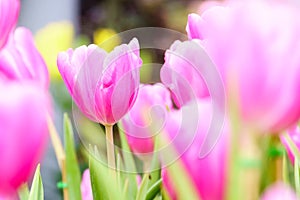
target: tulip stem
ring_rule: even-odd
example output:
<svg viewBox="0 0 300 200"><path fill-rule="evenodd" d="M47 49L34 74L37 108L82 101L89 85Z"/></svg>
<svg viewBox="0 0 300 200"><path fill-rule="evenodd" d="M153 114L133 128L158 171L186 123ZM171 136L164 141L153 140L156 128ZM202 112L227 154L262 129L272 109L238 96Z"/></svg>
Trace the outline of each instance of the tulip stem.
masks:
<svg viewBox="0 0 300 200"><path fill-rule="evenodd" d="M49 116L51 115L47 115L47 120L50 136L52 143L56 156L61 172L62 176L62 181L65 183L67 183L67 175L65 161L66 158L64 149L61 142L60 138L55 127L51 117ZM68 200L69 198L68 190L65 186L65 188L63 188L63 192L64 200Z"/></svg>
<svg viewBox="0 0 300 200"><path fill-rule="evenodd" d="M242 119L239 108L239 103L235 100L239 98L237 93L230 92L229 97L230 95L229 101L231 125L231 148L229 152L229 160L228 172L229 174L228 179L226 199L229 200L238 200L243 199L247 200L258 199L259 197L259 187L261 172L260 174L261 168L262 157L261 146L261 138L259 134L257 134L255 130L251 130L247 129L241 120ZM235 74L231 74L232 76L229 83L233 91L238 91L237 87L238 83Z"/></svg>
<svg viewBox="0 0 300 200"><path fill-rule="evenodd" d="M116 169L115 164L115 156L114 149L113 132L113 125L105 125L106 137L107 154L108 163L108 167L112 168L114 170Z"/></svg>

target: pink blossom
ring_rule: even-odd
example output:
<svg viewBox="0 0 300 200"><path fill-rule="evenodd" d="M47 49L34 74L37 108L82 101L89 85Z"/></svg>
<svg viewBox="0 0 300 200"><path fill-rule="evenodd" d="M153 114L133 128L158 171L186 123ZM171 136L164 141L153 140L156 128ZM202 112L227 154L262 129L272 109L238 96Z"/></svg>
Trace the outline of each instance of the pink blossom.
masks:
<svg viewBox="0 0 300 200"><path fill-rule="evenodd" d="M6 43L10 33L15 26L19 15L20 5L20 4L19 0L0 0L0 45L0 50Z"/></svg>
<svg viewBox="0 0 300 200"><path fill-rule="evenodd" d="M82 200L93 200L92 188L91 186L90 173L89 169L86 169L83 174L82 177L81 185L80 186L81 190Z"/></svg>
<svg viewBox="0 0 300 200"><path fill-rule="evenodd" d="M168 131L169 138L171 138L171 142L175 147L180 157L181 158L175 162L182 162L186 170L197 190L199 197L204 200L216 200L223 199L225 191L225 182L226 184L225 175L226 169L227 147L227 140L228 136L227 127L224 128L220 137L213 149L206 157L202 158L198 157L205 138L207 136L209 127L214 125L210 124L212 117L212 105L210 101L206 99L207 100L202 100L197 103L190 103L182 107L182 118L178 117L178 112L176 115L175 120L171 121L170 126L177 126L180 128L175 131ZM169 193L173 199L177 199L176 191L174 188L175 184L180 185L180 183L173 182L168 171L168 167L165 167L162 172L163 183Z"/></svg>
<svg viewBox="0 0 300 200"><path fill-rule="evenodd" d="M268 187L260 199L263 200L298 200L297 196L291 187L283 183L279 182Z"/></svg>
<svg viewBox="0 0 300 200"><path fill-rule="evenodd" d="M190 42L185 42L175 41L171 46L165 53L165 62L161 70L160 76L163 83L170 88L172 92L172 96L176 105L179 107L185 104L194 99L198 98L209 97L209 92L206 83L201 75L197 71L193 64L186 55L194 55L194 59L203 59L198 57L196 51L190 44Z"/></svg>
<svg viewBox="0 0 300 200"><path fill-rule="evenodd" d="M32 82L0 82L0 133L1 137L0 144L0 193L5 194L14 193L21 184L27 181L34 171L38 162L39 162L47 141L48 134L48 130L46 117L49 111L49 97L45 90Z"/></svg>
<svg viewBox="0 0 300 200"><path fill-rule="evenodd" d="M187 27L187 31L190 39L199 39L218 68L222 76L225 83L229 100L233 101L237 106L240 112L240 116L245 123L253 128L261 131L278 132L288 127L298 121L300 114L300 105L299 101L300 97L300 26L299 7L298 5L281 1L269 1L247 0L242 2L236 1L229 1L225 7L217 6L209 8L200 16L193 14L189 15Z"/></svg>
<svg viewBox="0 0 300 200"><path fill-rule="evenodd" d="M198 10L197 12L201 14L201 13L206 12L204 11L212 7L217 6L224 4L222 1L216 0L218 1L210 0L209 1L205 1L201 2L199 8L198 6Z"/></svg>
<svg viewBox="0 0 300 200"><path fill-rule="evenodd" d="M167 120L168 110L172 108L172 103L169 91L163 85L158 83L153 85L140 85L139 92L136 101L132 108L128 113L121 121L123 125L129 144L131 148L134 153L151 153L153 150L153 137L158 134L164 129L166 120Z"/></svg>
<svg viewBox="0 0 300 200"><path fill-rule="evenodd" d="M65 52L61 52L58 56L57 62L59 70L66 85L75 102L81 111L91 120L104 124L114 124L124 116L129 110L132 107L137 95L137 91L139 84L139 67L141 66L142 62L139 56L139 44L137 39L133 39L128 45L123 44L115 48L112 52L108 53L96 45L82 46L74 50L70 49Z"/></svg>
<svg viewBox="0 0 300 200"><path fill-rule="evenodd" d="M6 45L0 52L0 71L6 79L13 80L31 80L35 81L46 89L48 89L49 83L49 78L46 64L35 46L33 37L30 31L23 27L19 27L11 34L9 39Z"/></svg>

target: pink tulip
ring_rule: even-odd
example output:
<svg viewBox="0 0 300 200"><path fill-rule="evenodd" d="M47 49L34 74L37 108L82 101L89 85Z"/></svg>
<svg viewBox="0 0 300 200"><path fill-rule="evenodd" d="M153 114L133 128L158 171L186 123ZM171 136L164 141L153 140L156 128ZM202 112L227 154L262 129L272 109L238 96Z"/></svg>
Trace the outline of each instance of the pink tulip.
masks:
<svg viewBox="0 0 300 200"><path fill-rule="evenodd" d="M276 183L267 188L266 190L260 199L263 200L297 200L299 199L291 187L283 183L279 182L277 183Z"/></svg>
<svg viewBox="0 0 300 200"><path fill-rule="evenodd" d="M83 174L82 177L81 185L80 186L81 190L82 200L93 200L92 188L91 186L90 173L89 169L86 169Z"/></svg>
<svg viewBox="0 0 300 200"><path fill-rule="evenodd" d="M161 132L164 128L168 113L168 109L172 109L172 103L169 91L161 84L155 84L153 85L140 85L139 92L136 101L132 108L128 113L121 121L123 125L127 138L129 144L131 148L134 153L151 153L153 150L153 137Z"/></svg>
<svg viewBox="0 0 300 200"><path fill-rule="evenodd" d="M207 10L200 16L191 13L188 18L187 31L190 39L200 39L208 53L218 67L221 74L226 85L228 97L237 105L240 112L241 117L246 124L257 130L273 132L278 132L288 127L293 124L299 119L300 113L300 37L300 23L299 6L282 1L268 1L248 0L243 2L233 1L229 1L226 7L215 6Z"/></svg>
<svg viewBox="0 0 300 200"><path fill-rule="evenodd" d="M291 128L287 131L290 137L294 143L298 148L299 151L300 149L300 130L299 126L295 126ZM288 155L290 160L291 160L293 164L294 162L294 156L286 141L284 137L281 137L281 140L287 150Z"/></svg>
<svg viewBox="0 0 300 200"><path fill-rule="evenodd" d="M141 66L142 62L139 56L139 45L137 39L133 39L128 45L123 44L115 48L112 52L108 53L96 45L82 46L74 50L70 49L65 52L61 52L58 56L57 62L59 70L68 89L78 107L89 119L106 125L115 123L123 117L129 110L132 107L137 95L137 91L139 84L139 67Z"/></svg>
<svg viewBox="0 0 300 200"><path fill-rule="evenodd" d="M218 200L224 198L225 186L226 159L227 151L226 139L228 136L227 128L226 127L222 130L222 134L211 152L205 158L200 158L199 154L203 144L204 140L208 133L209 127L215 125L210 124L212 117L212 103L206 99L200 101L196 104L194 103L185 105L182 109L182 114L181 119L177 115L171 123L167 125L180 127L178 132L174 131L167 132L180 157L181 158L175 162L182 162L189 176L196 188L199 196L204 200ZM175 184L180 185L181 183L172 182L172 178L168 172L168 168L164 168L162 172L163 183L170 195L172 199L177 199L176 191L174 188Z"/></svg>
<svg viewBox="0 0 300 200"><path fill-rule="evenodd" d="M48 89L49 83L49 78L46 64L35 46L33 37L30 31L23 27L19 27L11 34L6 46L0 51L0 71L7 79L12 80L33 80L44 87L46 89Z"/></svg>
<svg viewBox="0 0 300 200"><path fill-rule="evenodd" d="M0 196L12 194L22 183L26 182L33 173L40 159L46 144L48 132L46 117L49 111L49 96L44 89L31 82L0 82L0 134L1 138L0 143Z"/></svg>
<svg viewBox="0 0 300 200"><path fill-rule="evenodd" d="M179 41L175 41L170 48L166 51L165 56L165 62L161 70L161 78L162 82L170 88L172 92L172 96L176 105L179 107L183 105L196 98L201 98L209 96L209 92L207 88L206 84L202 76L196 70L193 65L187 57L185 57L185 54L194 54L196 57L196 54L187 43L183 43Z"/></svg>
<svg viewBox="0 0 300 200"><path fill-rule="evenodd" d="M6 43L10 33L15 26L19 15L20 5L20 4L19 0L0 0L0 49L4 46L5 46Z"/></svg>

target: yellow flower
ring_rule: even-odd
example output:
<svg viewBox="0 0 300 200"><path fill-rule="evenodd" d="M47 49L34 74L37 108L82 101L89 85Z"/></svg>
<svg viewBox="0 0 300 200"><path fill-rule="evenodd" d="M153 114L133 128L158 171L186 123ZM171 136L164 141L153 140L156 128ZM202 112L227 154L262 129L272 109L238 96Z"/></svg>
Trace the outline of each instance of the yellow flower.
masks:
<svg viewBox="0 0 300 200"><path fill-rule="evenodd" d="M94 33L94 43L98 45L100 47L104 49L109 52L114 49L114 47L119 45L121 43L121 39L120 38L117 34L113 29L105 28L98 28Z"/></svg>
<svg viewBox="0 0 300 200"><path fill-rule="evenodd" d="M51 80L54 81L61 80L61 77L58 70L56 62L57 58L57 54L62 51L64 51L71 47L74 37L74 28L72 24L72 23L65 21L60 21L62 22L57 22L51 23L47 25L36 33L35 37L35 41L38 49L44 58L49 70Z"/></svg>

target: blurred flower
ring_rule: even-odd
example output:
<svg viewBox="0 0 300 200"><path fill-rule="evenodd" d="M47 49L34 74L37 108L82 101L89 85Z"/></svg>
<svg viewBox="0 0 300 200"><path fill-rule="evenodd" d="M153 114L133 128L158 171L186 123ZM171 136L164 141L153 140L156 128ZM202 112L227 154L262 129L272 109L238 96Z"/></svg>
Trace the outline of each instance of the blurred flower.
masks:
<svg viewBox="0 0 300 200"><path fill-rule="evenodd" d="M131 109L127 114L121 121L127 137L128 142L131 148L134 153L152 153L154 147L153 142L154 144L153 137L161 132L165 125L168 110L172 107L172 103L169 91L163 85L158 83L153 85L142 85L140 86L136 101Z"/></svg>
<svg viewBox="0 0 300 200"><path fill-rule="evenodd" d="M268 187L260 199L263 200L298 200L297 196L291 187L283 183L279 182Z"/></svg>
<svg viewBox="0 0 300 200"><path fill-rule="evenodd" d="M82 200L93 200L92 188L91 186L90 173L89 169L86 169L83 174L82 177L81 185L80 186L81 190Z"/></svg>
<svg viewBox="0 0 300 200"><path fill-rule="evenodd" d="M45 90L32 82L22 82L12 81L10 82L0 82L0 154L0 193L7 194L14 193L21 184L27 181L34 171L38 163L45 148L48 135L48 130L46 117L49 111L49 97Z"/></svg>
<svg viewBox="0 0 300 200"><path fill-rule="evenodd" d="M16 24L19 14L20 7L20 3L19 0L0 0L0 45L0 50L6 43L10 33Z"/></svg>
<svg viewBox="0 0 300 200"><path fill-rule="evenodd" d="M31 32L27 29L23 27L19 27L11 34L6 46L0 51L0 73L8 79L13 80L32 80L36 81L46 89L48 89L49 84L49 80L47 68L45 62L36 48L34 42Z"/></svg>
<svg viewBox="0 0 300 200"><path fill-rule="evenodd" d="M288 133L290 137L294 143L298 148L299 151L300 149L300 130L299 125L298 127L297 125L287 130ZM293 164L294 162L294 156L290 149L288 144L284 138L285 137L281 137L281 140L287 150L288 154L289 157L292 162Z"/></svg>
<svg viewBox="0 0 300 200"><path fill-rule="evenodd" d="M210 124L212 117L212 104L207 98L196 103L190 103L181 108L182 117L178 117L178 113L175 113L175 117L166 126L176 126L181 127L175 131L168 131L169 137L181 158L175 162L182 162L185 168L197 190L199 196L204 200L216 200L223 199L225 190L225 175L226 169L227 147L227 142L228 136L227 127L224 127L222 133L213 150L205 158L199 158L199 154L204 140L208 133L209 127L214 124ZM163 183L170 195L172 199L177 199L176 195L176 191L174 188L174 184L181 184L172 181L172 177L169 176L168 172L168 168L164 168L162 172Z"/></svg>
<svg viewBox="0 0 300 200"><path fill-rule="evenodd" d="M201 17L195 14L189 15L187 30L190 39L199 38L210 56L218 67L221 74L226 85L228 96L232 104L237 105L242 119L245 123L253 128L261 131L278 132L288 127L297 121L300 115L300 52L300 19L298 6L281 1L264 1L253 0L244 2L234 1L229 1L226 7L212 7L204 12Z"/></svg>
<svg viewBox="0 0 300 200"><path fill-rule="evenodd" d="M165 54L165 62L161 70L160 74L162 82L172 91L172 96L176 105L179 107L186 104L190 101L198 98L209 97L209 92L205 82L202 76L198 72L194 65L193 67L194 62L191 62L188 55L192 55L196 59L205 59L203 58L199 58L198 52L196 48L192 48L195 47L190 44L193 42L185 42L175 41L170 48ZM197 42L193 41L194 45Z"/></svg>
<svg viewBox="0 0 300 200"><path fill-rule="evenodd" d="M35 41L38 49L41 53L48 67L48 69L50 74L51 80L58 80L62 79L57 68L57 62L56 64L57 55L59 52L67 50L71 45L72 47L72 43L74 39L74 28L72 24L72 23L66 21L62 21L60 22L50 23L42 29L37 32L35 36Z"/></svg>
<svg viewBox="0 0 300 200"><path fill-rule="evenodd" d="M223 4L222 3L220 0L215 1L213 0L208 0L210 1L205 1L201 2L199 6L198 7L198 13L200 13L200 14L204 12L206 12L204 11L214 6L218 6Z"/></svg>
<svg viewBox="0 0 300 200"><path fill-rule="evenodd" d="M57 62L59 70L72 97L79 108L89 119L106 125L115 123L123 117L129 110L132 107L137 95L137 91L139 84L139 67L141 66L142 62L139 56L139 44L137 39L133 39L128 45L123 44L115 48L112 52L108 53L96 45L82 46L74 50L70 49L65 52L61 52L58 56Z"/></svg>
<svg viewBox="0 0 300 200"><path fill-rule="evenodd" d="M115 46L120 45L121 41L121 39L113 29L105 28L98 28L94 33L94 43L98 45L101 48L107 51L108 52L112 51Z"/></svg>

